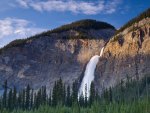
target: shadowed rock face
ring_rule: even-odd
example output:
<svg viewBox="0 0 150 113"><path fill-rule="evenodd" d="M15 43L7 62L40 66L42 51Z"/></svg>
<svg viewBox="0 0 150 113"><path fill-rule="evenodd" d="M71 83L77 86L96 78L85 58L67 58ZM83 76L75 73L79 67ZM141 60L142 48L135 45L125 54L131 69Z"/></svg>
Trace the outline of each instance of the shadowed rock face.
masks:
<svg viewBox="0 0 150 113"><path fill-rule="evenodd" d="M113 29L103 29L98 30L92 29L84 30L84 32L89 37L85 39L78 38L68 39L64 37L78 37L80 33L75 30L71 30L59 33L53 33L48 36L40 36L37 38L27 40L22 46L12 47L7 49L0 54L0 83L7 79L10 86L15 85L19 88L22 88L28 84L30 84L34 89L38 88L43 85L47 85L48 89L52 88L54 82L61 77L66 84L71 84L75 80L83 77L85 67L90 58L95 55L99 55L101 49L105 44L108 39L114 34L115 30ZM150 19L148 18L133 25L117 35L111 38L105 47L103 56L100 60L97 66L95 74L95 79L96 87L101 91L103 87L107 88L114 85L118 84L121 79L126 79L127 77L136 78L136 79L140 78L146 74L150 73Z"/></svg>
<svg viewBox="0 0 150 113"><path fill-rule="evenodd" d="M7 79L10 86L16 85L18 89L22 88L28 84L30 84L34 89L38 88L43 85L47 85L48 88L52 88L54 81L55 81L61 77L66 84L72 84L72 82L80 77L82 72L85 65L93 55L99 54L100 50L103 46L105 43L105 41L113 35L115 31L114 29L105 29L97 30L91 29L86 31L88 35L89 39L80 39L76 38L72 39L62 39L65 37L72 36L70 37L78 36L79 32L72 30L59 33L53 33L49 36L41 36L37 38L28 40L23 45L15 47L12 47L7 49L0 54L0 82L2 82ZM90 39L90 37L95 37L94 39Z"/></svg>
<svg viewBox="0 0 150 113"><path fill-rule="evenodd" d="M146 18L130 27L126 29L122 32L118 34L118 40L114 39L117 37L115 35L107 44L105 48L103 58L99 61L96 72L96 78L97 76L96 82L99 89L102 89L102 87L106 87L107 88L111 86L113 86L119 83L121 79L126 80L127 76L128 77L135 79L139 79L145 75L148 74L150 74L150 34L149 36L150 30L150 19L148 18ZM121 44L120 43L120 39L122 39L123 40Z"/></svg>

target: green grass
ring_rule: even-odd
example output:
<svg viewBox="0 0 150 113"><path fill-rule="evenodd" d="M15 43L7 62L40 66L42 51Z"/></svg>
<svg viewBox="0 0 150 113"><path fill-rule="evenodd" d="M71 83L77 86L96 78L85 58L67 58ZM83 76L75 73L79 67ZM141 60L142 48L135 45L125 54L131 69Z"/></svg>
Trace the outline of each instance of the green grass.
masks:
<svg viewBox="0 0 150 113"><path fill-rule="evenodd" d="M82 108L76 104L72 107L66 107L62 106L50 107L46 105L45 106L41 106L39 109L35 110L27 111L19 110L15 110L11 112L6 110L0 111L0 113L150 113L150 101L146 101L148 100L145 98L144 98L140 100L136 100L132 102L128 103L112 103L108 104L97 102L96 102L90 107L86 108Z"/></svg>

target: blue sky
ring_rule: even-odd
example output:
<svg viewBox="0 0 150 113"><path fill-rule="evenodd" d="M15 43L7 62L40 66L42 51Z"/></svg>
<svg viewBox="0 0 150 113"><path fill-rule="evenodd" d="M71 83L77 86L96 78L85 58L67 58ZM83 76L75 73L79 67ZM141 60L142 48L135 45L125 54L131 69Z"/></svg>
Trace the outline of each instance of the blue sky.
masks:
<svg viewBox="0 0 150 113"><path fill-rule="evenodd" d="M21 38L25 38L40 32L58 27L59 26L78 20L83 19L94 19L107 22L113 25L118 29L119 28L128 21L139 14L140 13L150 7L150 1L148 0L1 0L0 5L0 47L2 47L11 41L15 39Z"/></svg>

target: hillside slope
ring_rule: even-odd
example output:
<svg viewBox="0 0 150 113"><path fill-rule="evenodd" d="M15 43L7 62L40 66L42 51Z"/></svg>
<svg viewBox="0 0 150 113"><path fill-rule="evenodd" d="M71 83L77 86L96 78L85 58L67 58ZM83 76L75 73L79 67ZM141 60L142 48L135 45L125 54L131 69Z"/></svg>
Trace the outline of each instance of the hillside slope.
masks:
<svg viewBox="0 0 150 113"><path fill-rule="evenodd" d="M76 22L71 24L63 26L59 28L31 37L27 39L20 40L16 40L12 42L3 48L1 49L0 60L0 83L7 79L10 87L14 85L18 88L22 88L28 84L29 84L34 88L38 88L43 85L47 85L48 89L52 87L54 82L61 77L66 84L72 84L72 82L80 77L84 69L84 67L91 57L96 54L99 54L101 47L104 46L106 40L107 40L115 33L115 28L108 24L103 22L98 22L94 20L84 20Z"/></svg>
<svg viewBox="0 0 150 113"><path fill-rule="evenodd" d="M99 79L96 79L97 83L100 88L98 89L102 89L102 87L107 87L113 86L117 84L122 80L126 81L127 78L130 78L138 80L144 76L148 74L150 74L150 19L147 15L147 17L138 21L124 29L122 32L118 32L118 34L112 37L107 44L104 51L103 59L100 60L96 71L96 77Z"/></svg>

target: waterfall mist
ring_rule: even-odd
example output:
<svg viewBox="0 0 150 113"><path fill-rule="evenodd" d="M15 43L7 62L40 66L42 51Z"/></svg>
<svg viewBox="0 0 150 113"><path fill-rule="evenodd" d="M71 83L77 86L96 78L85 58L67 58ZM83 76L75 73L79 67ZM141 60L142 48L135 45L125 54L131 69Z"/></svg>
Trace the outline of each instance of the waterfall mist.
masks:
<svg viewBox="0 0 150 113"><path fill-rule="evenodd" d="M86 67L86 69L84 73L84 75L80 88L78 92L78 97L80 97L82 95L85 97L89 98L90 94L90 88L91 84L94 79L94 75L95 69L100 57L101 57L103 53L104 47L101 49L100 56L96 55L91 58Z"/></svg>

